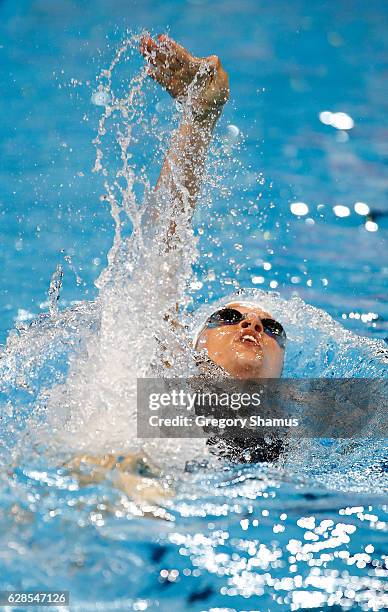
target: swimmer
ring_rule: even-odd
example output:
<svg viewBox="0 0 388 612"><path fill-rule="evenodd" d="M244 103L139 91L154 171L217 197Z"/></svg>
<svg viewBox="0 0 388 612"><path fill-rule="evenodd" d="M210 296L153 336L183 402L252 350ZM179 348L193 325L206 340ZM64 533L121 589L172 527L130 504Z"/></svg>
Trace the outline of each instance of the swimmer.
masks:
<svg viewBox="0 0 388 612"><path fill-rule="evenodd" d="M143 35L140 42L140 50L147 63L146 70L149 76L169 92L172 97L182 103L183 110L180 125L172 137L155 189L174 202L174 215L190 212L183 217L190 223L201 186L207 153L215 126L229 97L229 86L228 77L218 57L214 55L203 58L194 57L184 48L166 35L159 35L156 41L148 35ZM257 305L245 302L226 302L223 307L211 314L204 322L194 341L196 350L205 350L210 360L235 379L245 379L280 378L283 369L286 335L280 323ZM79 456L67 465L83 485L113 477L115 484L136 500L147 502L161 501L172 492L161 488L155 480L155 473L151 477L138 474L135 468L144 458L133 455L126 455L123 461L111 455L104 457ZM249 460L245 454L245 441L233 439L233 450L228 446L224 452L218 448L216 453L238 461L266 461L275 459L282 450L282 443L278 439L263 445L263 440L259 439L249 449ZM168 231L165 241L167 250L173 247L176 229L176 217L168 221ZM215 435L207 440L209 446L218 446L219 439ZM151 222L158 222L158 210L151 211ZM81 472L85 466L93 469L85 475Z"/></svg>
<svg viewBox="0 0 388 612"><path fill-rule="evenodd" d="M192 214L184 217L191 220L201 185L207 153L215 126L229 97L229 87L228 76L215 54L204 58L195 57L183 47L166 35L159 35L156 40L147 35L142 35L139 49L147 63L146 69L149 76L162 86L175 99L182 103L183 110L180 124L173 136L154 191L162 190L181 208L175 212L185 211L186 201ZM244 302L227 303L207 318L195 340L195 349L206 351L210 359L235 379L280 378L283 369L286 335L281 324L257 305ZM168 247L176 228L176 221L171 218L166 242Z"/></svg>

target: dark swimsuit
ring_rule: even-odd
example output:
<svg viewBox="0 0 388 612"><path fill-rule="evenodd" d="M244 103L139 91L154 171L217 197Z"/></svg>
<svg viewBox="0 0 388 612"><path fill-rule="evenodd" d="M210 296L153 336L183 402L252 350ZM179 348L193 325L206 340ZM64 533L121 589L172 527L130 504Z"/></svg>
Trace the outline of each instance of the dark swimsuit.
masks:
<svg viewBox="0 0 388 612"><path fill-rule="evenodd" d="M226 436L225 435L210 435L206 443L210 448L210 452L221 459L225 459L234 463L246 463L273 462L278 459L281 454L285 449L286 443L282 440L275 438L258 438L255 436ZM215 364L208 357L198 354L196 364L205 379L208 377L212 380L222 383L222 380L231 380L231 376L220 367Z"/></svg>

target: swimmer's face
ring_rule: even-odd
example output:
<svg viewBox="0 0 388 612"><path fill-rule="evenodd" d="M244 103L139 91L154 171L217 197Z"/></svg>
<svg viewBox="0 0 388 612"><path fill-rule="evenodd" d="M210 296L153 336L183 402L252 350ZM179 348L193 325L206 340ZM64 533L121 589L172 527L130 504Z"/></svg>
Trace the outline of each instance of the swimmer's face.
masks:
<svg viewBox="0 0 388 612"><path fill-rule="evenodd" d="M242 379L267 378L277 378L281 376L284 359L284 350L281 338L275 334L266 333L262 320L274 319L270 314L254 306L249 306L236 302L225 305L224 309L233 309L244 315L243 319L235 323L229 321L226 325L222 320L208 323L201 332L198 338L196 346L197 350L206 349L210 359L229 373L233 377Z"/></svg>

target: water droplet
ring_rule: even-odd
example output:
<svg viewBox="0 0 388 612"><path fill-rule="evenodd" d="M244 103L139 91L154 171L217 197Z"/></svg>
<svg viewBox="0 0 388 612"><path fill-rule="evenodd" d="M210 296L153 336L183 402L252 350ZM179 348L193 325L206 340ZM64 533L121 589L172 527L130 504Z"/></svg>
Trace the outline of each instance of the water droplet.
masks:
<svg viewBox="0 0 388 612"><path fill-rule="evenodd" d="M331 125L332 117L333 113L329 111L323 111L319 114L319 118L322 123L326 125Z"/></svg>
<svg viewBox="0 0 388 612"><path fill-rule="evenodd" d="M351 130L354 126L354 120L347 113L341 112L337 112L323 111L319 114L319 118L322 123L326 125L330 125L335 128L341 130Z"/></svg>
<svg viewBox="0 0 388 612"><path fill-rule="evenodd" d="M378 224L373 221L367 221L365 224L365 229L370 232L374 232L378 231Z"/></svg>
<svg viewBox="0 0 388 612"><path fill-rule="evenodd" d="M200 290L203 286L203 283L200 281L193 281L190 285L190 289L194 291Z"/></svg>
<svg viewBox="0 0 388 612"><path fill-rule="evenodd" d="M338 113L333 113L331 125L337 129L344 130L349 130L353 128L354 126L354 120L347 114L343 112L336 112Z"/></svg>
<svg viewBox="0 0 388 612"><path fill-rule="evenodd" d="M366 203L362 202L356 202L354 205L354 209L357 214L362 215L368 215L370 211L370 209L368 205Z"/></svg>
<svg viewBox="0 0 388 612"><path fill-rule="evenodd" d="M110 93L108 91L104 90L100 90L93 92L93 93L91 97L91 101L94 105L99 106L106 106L110 103L111 99Z"/></svg>
<svg viewBox="0 0 388 612"><path fill-rule="evenodd" d="M61 265L58 265L56 269L51 278L48 295L50 304L49 309L51 315L55 315L58 311L58 302L60 295L60 291L62 287L63 273L63 269Z"/></svg>
<svg viewBox="0 0 388 612"><path fill-rule="evenodd" d="M347 206L341 205L337 205L333 207L333 211L336 216L341 218L348 217L350 214L350 210Z"/></svg>
<svg viewBox="0 0 388 612"><path fill-rule="evenodd" d="M240 133L240 132L239 128L235 125L230 124L230 125L227 126L227 132L230 138L235 139L237 139Z"/></svg>
<svg viewBox="0 0 388 612"><path fill-rule="evenodd" d="M293 214L299 216L303 216L307 214L308 214L309 210L308 206L305 203L301 202L295 202L291 204L290 209Z"/></svg>
<svg viewBox="0 0 388 612"><path fill-rule="evenodd" d="M239 140L240 135L240 131L238 127L234 125L231 124L226 127L225 134L223 138L223 139L225 143L226 144L230 146L237 144Z"/></svg>
<svg viewBox="0 0 388 612"><path fill-rule="evenodd" d="M266 279L262 276L253 276L252 279L251 278L253 284L263 284L265 280Z"/></svg>
<svg viewBox="0 0 388 612"><path fill-rule="evenodd" d="M348 141L349 140L349 136L347 132L343 130L341 130L336 134L336 138L337 142L344 143Z"/></svg>

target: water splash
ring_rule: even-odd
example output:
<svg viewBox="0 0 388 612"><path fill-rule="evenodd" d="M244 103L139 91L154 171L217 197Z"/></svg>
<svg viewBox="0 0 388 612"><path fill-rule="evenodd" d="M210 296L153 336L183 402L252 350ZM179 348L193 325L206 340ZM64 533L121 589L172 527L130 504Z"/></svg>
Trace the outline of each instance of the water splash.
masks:
<svg viewBox="0 0 388 612"><path fill-rule="evenodd" d="M145 121L144 81L147 76L143 70L130 80L128 94L122 98L116 95L113 87L114 71L123 55L138 44L138 37L132 37L122 43L109 67L100 74L101 86L107 94L95 141L96 159L93 171L103 174L105 192L101 200L109 205L115 228L113 244L108 254L108 264L96 282L99 292L94 311L96 333L85 337L82 328L77 328L81 345L69 357L67 378L41 394L41 405L46 417L36 425L37 441L44 443L50 430L51 449L67 448L73 452L113 453L135 451L144 444L136 438L136 378L157 371L161 374L166 359L161 360L161 351L167 352L170 371L183 373L182 364L190 360L191 349L179 328L170 323L177 318L179 309L187 303L186 286L191 276L191 266L197 255L193 233L188 219L191 214L190 205L186 198L179 218L175 213L182 204L162 189L152 193L145 171L137 173L131 150L139 135L134 135L135 129L148 133L154 123ZM118 154L118 163L112 174L109 169L110 152L104 149L113 132ZM177 221L173 239L168 240L171 218ZM52 280L52 299L57 295L58 277ZM136 185L143 186L142 199L136 198ZM68 315L58 313L53 307L50 312L65 320ZM127 223L131 229L129 236L123 235L123 228Z"/></svg>
<svg viewBox="0 0 388 612"><path fill-rule="evenodd" d="M62 287L63 277L63 270L62 266L58 265L56 269L51 278L48 294L49 300L49 311L51 316L55 316L58 312L58 302L60 295L60 291Z"/></svg>

